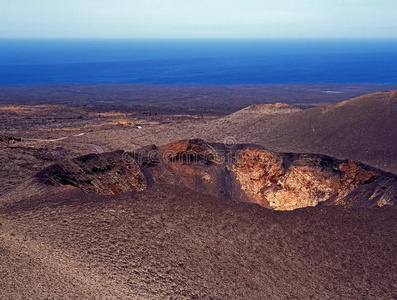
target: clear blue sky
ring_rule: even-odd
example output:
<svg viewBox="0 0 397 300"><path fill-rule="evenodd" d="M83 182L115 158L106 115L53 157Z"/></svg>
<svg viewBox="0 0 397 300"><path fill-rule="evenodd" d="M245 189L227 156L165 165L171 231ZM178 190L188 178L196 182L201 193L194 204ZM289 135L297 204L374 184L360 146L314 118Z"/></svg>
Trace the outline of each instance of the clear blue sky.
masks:
<svg viewBox="0 0 397 300"><path fill-rule="evenodd" d="M0 37L5 38L29 37L62 38L283 38L328 37L397 38L397 0L196 0L0 0Z"/></svg>

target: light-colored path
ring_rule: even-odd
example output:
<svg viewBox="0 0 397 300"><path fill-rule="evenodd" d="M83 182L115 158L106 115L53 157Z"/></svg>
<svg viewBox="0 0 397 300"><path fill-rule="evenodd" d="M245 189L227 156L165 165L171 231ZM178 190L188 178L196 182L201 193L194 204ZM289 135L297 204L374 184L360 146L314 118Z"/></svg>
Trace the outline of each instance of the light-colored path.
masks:
<svg viewBox="0 0 397 300"><path fill-rule="evenodd" d="M21 138L22 141L29 141L48 142L56 142L63 141L69 138L70 137L60 137L62 138L52 139L46 139L28 138ZM101 146L93 144L85 143L78 143L74 142L70 144L72 144L85 146L90 147L94 149L99 153L104 153L104 151ZM74 135L74 137L79 137L84 135L84 133L79 133L81 134Z"/></svg>

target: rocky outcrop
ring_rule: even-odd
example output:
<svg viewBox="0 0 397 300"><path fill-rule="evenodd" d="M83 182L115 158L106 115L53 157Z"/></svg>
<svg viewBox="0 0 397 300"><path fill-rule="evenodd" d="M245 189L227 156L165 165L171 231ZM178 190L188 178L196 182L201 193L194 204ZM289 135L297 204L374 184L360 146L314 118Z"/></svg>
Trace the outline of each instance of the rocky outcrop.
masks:
<svg viewBox="0 0 397 300"><path fill-rule="evenodd" d="M143 148L133 153L114 152L96 155L90 155L57 164L46 169L35 176L43 182L59 185L70 185L80 188L87 193L108 194L117 194L129 191L140 191L157 184L178 185L225 200L239 201L255 203L274 210L290 210L322 204L327 205L378 207L397 203L397 176L351 161L343 161L322 155L274 153L256 145L236 145L210 144L200 140L184 140L160 147L152 146Z"/></svg>
<svg viewBox="0 0 397 300"><path fill-rule="evenodd" d="M56 185L69 185L77 187L88 193L93 193L105 195L119 194L131 191L139 191L147 189L146 179L139 166L135 160L126 161L122 159L123 151L116 151L118 152L106 153L100 155L92 154L59 163L51 166L45 169L35 176L47 184Z"/></svg>

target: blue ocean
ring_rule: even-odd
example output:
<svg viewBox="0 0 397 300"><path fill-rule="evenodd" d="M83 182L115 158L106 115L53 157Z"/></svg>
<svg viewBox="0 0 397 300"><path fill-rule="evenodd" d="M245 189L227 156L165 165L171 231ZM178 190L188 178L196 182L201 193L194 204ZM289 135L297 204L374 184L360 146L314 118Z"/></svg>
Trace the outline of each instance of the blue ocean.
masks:
<svg viewBox="0 0 397 300"><path fill-rule="evenodd" d="M0 85L80 84L130 83L188 85L195 84L237 85L244 84L336 83L397 83L397 40L376 39L372 40L331 40L311 39L279 40L104 40L58 40L54 39L10 40L2 39L0 43Z"/></svg>

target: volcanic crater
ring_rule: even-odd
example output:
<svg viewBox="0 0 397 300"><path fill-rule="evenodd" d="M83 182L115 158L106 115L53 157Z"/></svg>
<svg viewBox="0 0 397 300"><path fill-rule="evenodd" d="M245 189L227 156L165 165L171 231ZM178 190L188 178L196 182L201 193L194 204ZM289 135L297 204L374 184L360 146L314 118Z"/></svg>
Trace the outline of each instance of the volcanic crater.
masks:
<svg viewBox="0 0 397 300"><path fill-rule="evenodd" d="M255 203L267 208L277 210L291 210L319 205L338 205L346 207L380 207L386 205L395 205L397 201L397 176L351 160L339 160L328 156L311 154L276 153L256 145L227 145L207 142L197 139L179 141L158 147L154 145L145 147L133 152L118 151L101 154L92 154L57 163L39 172L35 177L41 184L58 185L69 185L79 188L85 192L103 195L111 195L125 193L131 191L142 191L159 184L180 186L224 200Z"/></svg>

